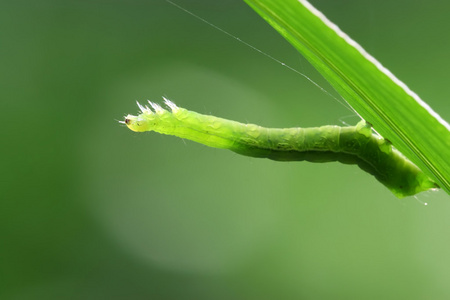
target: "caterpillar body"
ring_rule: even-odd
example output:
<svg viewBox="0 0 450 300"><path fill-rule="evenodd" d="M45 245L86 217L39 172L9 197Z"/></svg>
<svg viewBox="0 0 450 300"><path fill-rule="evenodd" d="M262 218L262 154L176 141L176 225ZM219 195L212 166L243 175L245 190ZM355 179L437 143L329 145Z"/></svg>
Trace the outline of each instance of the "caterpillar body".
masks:
<svg viewBox="0 0 450 300"><path fill-rule="evenodd" d="M172 135L191 140L212 147L232 150L237 153L248 156L272 159L278 161L294 161L327 162L336 161L346 164L356 164L363 170L371 174L400 198L416 194L420 192L438 188L438 185L398 151L388 141L373 133L370 125L363 120L355 126L342 127L338 126L327 126L307 128L266 128L252 124L245 124L213 116L196 113L179 107L169 100L164 98L165 103L169 110L164 109L159 105L149 101L151 108L138 104L141 112L138 116L128 115L122 123L126 124L128 128L136 132L154 131L163 134Z"/></svg>

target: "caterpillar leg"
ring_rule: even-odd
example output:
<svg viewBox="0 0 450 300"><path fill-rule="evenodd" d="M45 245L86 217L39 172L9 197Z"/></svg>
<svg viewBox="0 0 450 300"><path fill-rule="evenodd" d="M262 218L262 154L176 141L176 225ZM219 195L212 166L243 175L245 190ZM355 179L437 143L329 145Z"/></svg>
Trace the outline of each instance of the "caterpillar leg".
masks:
<svg viewBox="0 0 450 300"><path fill-rule="evenodd" d="M372 134L372 125L364 120L361 120L361 121L357 123L356 128L357 131L361 134L367 137L370 137Z"/></svg>

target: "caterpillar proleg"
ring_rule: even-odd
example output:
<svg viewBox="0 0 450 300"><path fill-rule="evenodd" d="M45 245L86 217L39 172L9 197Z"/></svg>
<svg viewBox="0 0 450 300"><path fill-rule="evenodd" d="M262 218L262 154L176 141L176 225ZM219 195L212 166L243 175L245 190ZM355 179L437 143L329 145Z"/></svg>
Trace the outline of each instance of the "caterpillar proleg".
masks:
<svg viewBox="0 0 450 300"><path fill-rule="evenodd" d="M305 128L266 128L252 124L245 124L208 115L204 115L178 107L172 101L163 98L168 110L155 103L149 101L150 106L143 106L138 103L141 113L137 116L127 115L122 123L126 124L128 128L136 132L154 131L163 134L172 135L194 141L211 147L228 149L240 154L253 157L267 158L278 161L294 161L327 162L336 161L346 164L356 164L363 170L371 174L389 189L399 198L416 194L423 191L439 188L437 184L397 150L386 140L372 132L371 125L362 120L355 126L328 126Z"/></svg>

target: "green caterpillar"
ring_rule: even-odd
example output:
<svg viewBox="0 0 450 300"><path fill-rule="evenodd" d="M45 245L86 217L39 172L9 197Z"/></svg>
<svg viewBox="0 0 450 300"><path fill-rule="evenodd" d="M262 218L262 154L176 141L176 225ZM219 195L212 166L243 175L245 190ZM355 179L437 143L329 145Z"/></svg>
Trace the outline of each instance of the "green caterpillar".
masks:
<svg viewBox="0 0 450 300"><path fill-rule="evenodd" d="M232 150L237 153L248 156L266 158L279 161L296 161L325 162L336 161L346 164L355 164L365 171L371 174L400 198L416 194L420 192L438 188L438 185L422 172L419 168L406 158L387 141L372 132L370 124L362 121L355 126L342 127L338 126L327 126L308 128L292 128L278 129L266 128L252 124L245 124L212 116L199 114L179 107L172 102L164 98L165 103L170 110L163 109L160 105L148 101L154 112L147 106L143 106L138 103L141 112L138 116L128 115L122 123L126 124L128 128L136 132L155 131L163 134L172 135L191 140L212 147Z"/></svg>

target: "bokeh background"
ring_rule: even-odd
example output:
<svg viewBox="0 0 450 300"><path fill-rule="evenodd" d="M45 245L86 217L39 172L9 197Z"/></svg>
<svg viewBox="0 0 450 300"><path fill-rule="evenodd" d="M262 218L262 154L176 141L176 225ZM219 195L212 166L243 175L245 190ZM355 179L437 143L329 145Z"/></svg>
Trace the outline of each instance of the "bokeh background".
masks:
<svg viewBox="0 0 450 300"><path fill-rule="evenodd" d="M244 157L225 150L213 149L188 141L152 133L136 134L117 122L129 113L137 113L136 100L160 102L163 95L189 110L271 127L312 126L347 123L355 124L358 120L342 105L302 77L163 0L5 0L0 2L0 107L3 114L0 187L0 299L450 299L450 197L442 191L399 200L373 178L356 167L338 164L283 163ZM449 1L316 0L311 2L418 93L446 120L450 120L448 77L450 40ZM338 97L310 65L253 11L240 0L205 1L176 0L178 4L303 73Z"/></svg>

